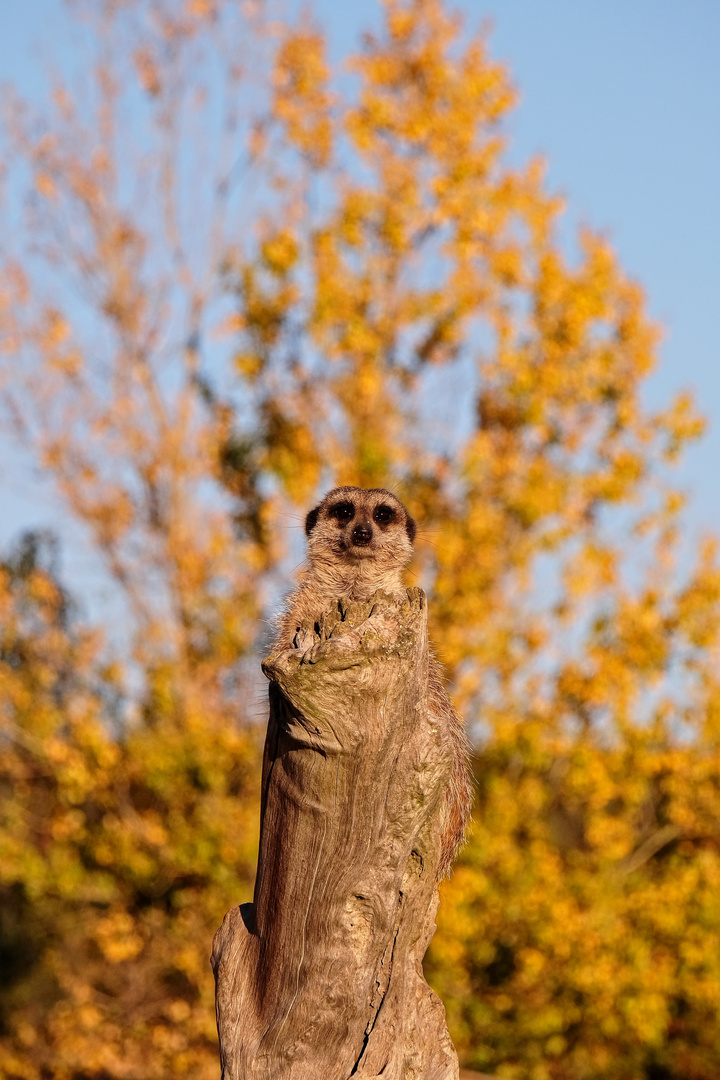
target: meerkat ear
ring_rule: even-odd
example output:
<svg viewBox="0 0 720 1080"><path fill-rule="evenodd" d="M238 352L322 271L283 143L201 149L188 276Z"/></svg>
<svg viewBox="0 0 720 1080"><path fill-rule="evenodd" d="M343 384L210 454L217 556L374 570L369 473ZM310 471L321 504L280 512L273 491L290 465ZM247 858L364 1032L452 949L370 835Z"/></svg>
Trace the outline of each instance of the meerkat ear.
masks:
<svg viewBox="0 0 720 1080"><path fill-rule="evenodd" d="M411 543L414 543L416 534L416 524L413 518L408 514L406 516L406 531L409 539Z"/></svg>
<svg viewBox="0 0 720 1080"><path fill-rule="evenodd" d="M319 516L320 508L319 506L311 510L307 515L305 523L305 530L306 536L309 536L311 532L317 523L317 521Z"/></svg>

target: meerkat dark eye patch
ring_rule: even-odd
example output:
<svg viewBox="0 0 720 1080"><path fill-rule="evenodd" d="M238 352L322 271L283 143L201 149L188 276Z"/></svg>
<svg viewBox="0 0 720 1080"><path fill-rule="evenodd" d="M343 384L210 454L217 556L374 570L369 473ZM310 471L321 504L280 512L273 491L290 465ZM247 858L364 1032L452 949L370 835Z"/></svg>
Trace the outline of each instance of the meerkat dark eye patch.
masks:
<svg viewBox="0 0 720 1080"><path fill-rule="evenodd" d="M381 526L386 526L394 522L398 516L396 512L390 505L382 504L375 508L373 514L373 518L376 523Z"/></svg>
<svg viewBox="0 0 720 1080"><path fill-rule="evenodd" d="M345 524L353 519L355 515L355 508L352 502L346 501L341 501L330 506L327 512L328 517L335 518L339 524Z"/></svg>

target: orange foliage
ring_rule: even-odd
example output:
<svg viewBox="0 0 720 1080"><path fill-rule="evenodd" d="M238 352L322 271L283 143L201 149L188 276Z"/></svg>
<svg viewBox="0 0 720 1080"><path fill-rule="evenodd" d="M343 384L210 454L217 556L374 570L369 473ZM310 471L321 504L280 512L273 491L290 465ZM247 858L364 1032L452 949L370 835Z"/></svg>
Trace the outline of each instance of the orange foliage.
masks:
<svg viewBox="0 0 720 1080"><path fill-rule="evenodd" d="M104 561L125 643L83 624L60 584L45 542L31 537L0 566L0 951L9 974L0 990L0 1072L12 1080L216 1076L209 942L227 907L250 897L256 842L259 732L249 712L267 617L299 549L287 527L332 482L396 487L423 526L414 573L430 586L434 636L477 745L478 806L474 831L444 897L428 964L465 1062L517 1080L633 1080L641 1076L713 1080L718 1074L720 731L720 571L709 543L686 574L677 563L683 498L668 485L667 468L703 427L686 395L651 414L640 397L658 343L638 286L627 279L606 240L587 231L570 257L558 245L559 201L545 190L541 162L514 169L505 161L503 125L516 97L506 69L490 60L483 38L464 39L439 0L386 0L384 25L337 78L318 26L266 23L259 4L141 0L117 6L88 0L73 16L89 20L91 91L82 99L60 84L43 112L9 99L4 134L8 172L0 274L0 388L4 422L43 470Z"/></svg>

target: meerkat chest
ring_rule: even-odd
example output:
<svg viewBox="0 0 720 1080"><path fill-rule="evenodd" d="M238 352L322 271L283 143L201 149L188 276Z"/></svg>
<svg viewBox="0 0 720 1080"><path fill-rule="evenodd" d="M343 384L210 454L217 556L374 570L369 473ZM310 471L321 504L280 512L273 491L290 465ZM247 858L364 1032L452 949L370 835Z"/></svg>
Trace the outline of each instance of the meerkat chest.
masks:
<svg viewBox="0 0 720 1080"><path fill-rule="evenodd" d="M334 572L318 575L316 582L316 596L328 604L340 598L363 602L367 601L377 591L382 590L392 595L402 593L402 584L398 574L384 571L368 560L356 565L335 567Z"/></svg>

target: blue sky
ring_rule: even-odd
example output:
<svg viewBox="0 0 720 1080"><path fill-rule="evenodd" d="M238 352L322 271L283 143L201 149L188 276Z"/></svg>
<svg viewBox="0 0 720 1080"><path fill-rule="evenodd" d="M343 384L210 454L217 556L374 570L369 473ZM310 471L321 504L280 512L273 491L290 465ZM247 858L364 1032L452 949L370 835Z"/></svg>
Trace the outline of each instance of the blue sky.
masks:
<svg viewBox="0 0 720 1080"><path fill-rule="evenodd" d="M665 327L660 369L647 386L647 403L661 406L677 388L692 388L711 426L705 437L688 455L679 477L691 496L687 525L692 533L720 529L717 465L720 460L720 360L715 323L720 297L720 5L717 0L551 0L468 0L458 6L473 27L489 22L491 55L508 63L522 101L508 124L511 157L517 162L539 152L547 159L549 185L567 198L566 237L581 223L602 230L612 241L626 270L645 286L651 314ZM25 0L24 4L0 3L0 77L33 94L41 84L42 59L72 47L72 37L61 0ZM0 487L5 509L0 524L0 543L27 526L51 520L56 511L29 479ZM369 0L357 0L351 5L332 0L319 0L314 9L330 30L336 58L351 50L359 30L378 21L378 6ZM13 462L4 460L3 477Z"/></svg>
<svg viewBox="0 0 720 1080"><path fill-rule="evenodd" d="M472 27L490 23L490 54L508 64L522 101L508 123L511 159L519 162L539 153L546 159L548 184L566 198L565 235L570 240L578 225L589 225L609 236L626 271L644 285L652 317L664 327L659 369L647 386L646 401L660 407L679 389L691 388L710 426L704 438L690 450L677 477L690 496L687 520L691 533L720 532L720 353L715 323L720 301L720 5L716 0L503 0L467 0L457 6ZM354 3L350 17L347 5L322 0L316 8L333 32L338 55L349 50L358 28L377 19L378 5L368 2Z"/></svg>

